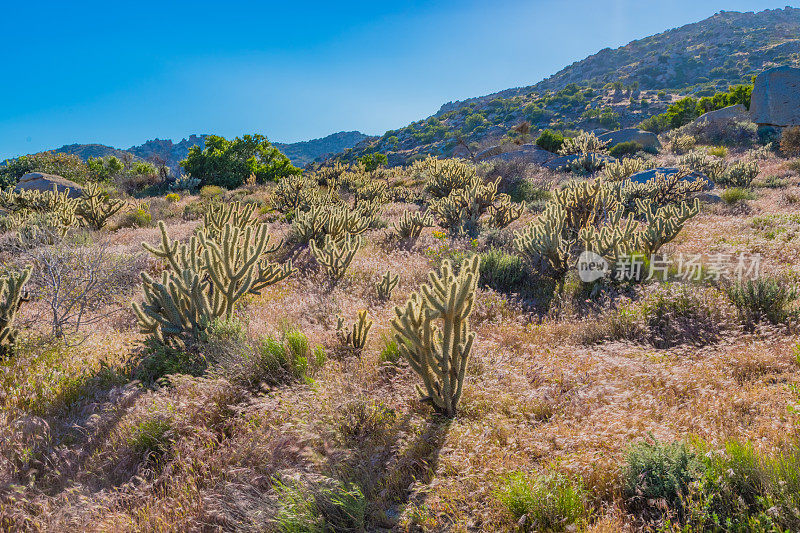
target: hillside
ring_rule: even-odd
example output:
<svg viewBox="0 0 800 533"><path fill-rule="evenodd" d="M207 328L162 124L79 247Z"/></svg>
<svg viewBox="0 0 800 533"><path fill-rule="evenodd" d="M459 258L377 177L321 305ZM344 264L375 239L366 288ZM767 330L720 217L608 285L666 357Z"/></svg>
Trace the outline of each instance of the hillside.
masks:
<svg viewBox="0 0 800 533"><path fill-rule="evenodd" d="M157 163L163 163L172 169L173 173L180 173L180 161L186 158L189 150L192 146L204 144L205 135L192 135L176 143L168 139L163 140L159 139L150 140L140 145L131 147L124 150L100 144L76 144L66 145L54 151L77 155L85 160L91 157L117 156L121 158L129 155L135 158ZM290 158L295 166L302 167L311 162L327 155L337 153L352 147L369 137L357 131L335 133L322 138L294 143L272 143L282 152Z"/></svg>
<svg viewBox="0 0 800 533"><path fill-rule="evenodd" d="M709 96L734 84L747 83L761 70L778 65L800 66L800 9L788 7L755 13L721 12L707 19L635 41L614 50L607 48L567 67L550 77L535 84L461 101L446 103L432 116L396 130L389 131L376 141L365 142L342 156L349 161L364 153L375 151L390 154L390 161L398 163L417 158L421 154L454 155L461 139L475 149L509 140L509 130L527 120L534 131L549 128L564 130L625 127L637 124L643 119L663 111L670 102L684 95Z"/></svg>

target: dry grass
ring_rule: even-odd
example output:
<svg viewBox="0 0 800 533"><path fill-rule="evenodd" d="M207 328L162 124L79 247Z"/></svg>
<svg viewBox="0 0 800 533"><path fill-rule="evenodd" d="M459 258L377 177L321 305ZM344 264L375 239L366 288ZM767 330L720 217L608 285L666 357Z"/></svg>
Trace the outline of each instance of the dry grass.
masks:
<svg viewBox="0 0 800 533"><path fill-rule="evenodd" d="M274 530L286 501L276 482L301 486L318 495L337 482L356 483L364 493L368 530L507 531L515 525L494 494L501 480L512 472L536 473L555 471L582 478L593 508L586 532L629 531L642 527L628 515L620 491L619 471L629 445L651 434L663 441L699 438L714 444L733 438L751 440L762 451L778 450L797 435L797 419L786 407L797 402L800 368L791 354L798 339L785 329L740 333L732 309L710 303L718 329L702 342L677 342L660 349L639 329L621 341L594 342L607 336L605 313L613 313L619 301L552 315L538 315L516 298L487 290L479 290L473 322L477 335L458 418L441 420L416 398L416 377L409 367L380 361L394 306L404 302L440 257L471 249L471 242L437 238L429 228L411 251L387 245L387 229L369 230L366 242L341 284L328 291L307 250L298 250L293 260L303 273L248 299L242 309L248 338L278 333L288 323L334 354L336 315L351 317L364 308L375 324L361 359L331 357L312 382L295 381L250 392L219 377L171 377L170 383L148 387L130 381L129 359L141 350L129 309L92 331L84 344L68 348L43 341L34 324L25 331L21 354L0 367L0 528L58 531ZM791 214L795 207L781 200L788 190L763 188L745 214L707 207L670 247L673 253L758 252L766 272L785 272L800 263L800 244L794 234L772 239L753 219L758 216ZM142 241L155 242L159 236L155 228L124 228L108 235L117 254L138 251ZM401 280L389 303L377 300L373 283L389 268ZM186 238L199 223L171 217L168 230L174 238ZM390 224L412 205L389 204L381 214ZM289 225L274 220L271 232L285 236ZM269 191L258 189L248 193L264 198ZM179 209L197 198L183 197ZM772 158L762 168L780 167ZM528 212L514 227L531 219Z"/></svg>

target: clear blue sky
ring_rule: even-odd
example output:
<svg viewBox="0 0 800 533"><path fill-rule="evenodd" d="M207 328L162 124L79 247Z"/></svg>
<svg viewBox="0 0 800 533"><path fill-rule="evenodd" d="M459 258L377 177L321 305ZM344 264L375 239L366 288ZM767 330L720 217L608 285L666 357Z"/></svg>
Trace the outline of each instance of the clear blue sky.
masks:
<svg viewBox="0 0 800 533"><path fill-rule="evenodd" d="M786 1L642 0L415 1L373 2L239 2L234 0L210 2L109 2L5 2L0 19L0 159L74 143L100 143L125 148L158 137L178 140L192 133L215 133L229 137L255 131L279 142L301 141L348 129L377 135L435 113L442 103L533 83L594 52L710 16L720 10L753 11L786 6Z"/></svg>

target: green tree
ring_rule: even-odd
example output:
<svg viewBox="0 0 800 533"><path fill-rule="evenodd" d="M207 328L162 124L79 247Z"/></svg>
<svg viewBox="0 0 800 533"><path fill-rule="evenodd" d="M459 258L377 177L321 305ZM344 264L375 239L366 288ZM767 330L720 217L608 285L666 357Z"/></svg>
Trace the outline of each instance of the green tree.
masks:
<svg viewBox="0 0 800 533"><path fill-rule="evenodd" d="M276 148L262 135L255 134L242 136L229 141L220 136L212 135L206 137L204 149L197 146L191 148L186 159L181 162L181 166L193 177L201 180L203 185L215 185L232 189L240 186L253 174L258 183L276 181L287 176L300 174L302 171L292 165L289 159Z"/></svg>
<svg viewBox="0 0 800 533"><path fill-rule="evenodd" d="M364 165L366 171L371 171L375 170L379 167L387 165L388 159L385 154L377 153L373 154L367 154L359 158L358 157L358 161Z"/></svg>

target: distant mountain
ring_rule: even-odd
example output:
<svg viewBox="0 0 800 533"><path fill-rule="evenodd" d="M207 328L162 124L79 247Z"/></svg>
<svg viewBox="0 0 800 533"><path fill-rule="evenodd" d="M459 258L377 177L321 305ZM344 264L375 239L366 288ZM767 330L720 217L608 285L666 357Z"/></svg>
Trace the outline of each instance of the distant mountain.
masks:
<svg viewBox="0 0 800 533"><path fill-rule="evenodd" d="M388 131L378 139L365 141L340 156L347 161L366 153L376 151L389 154L390 162L399 163L429 154L451 156L459 145L467 144L475 149L509 140L510 130L524 121L530 122L532 133L545 128L568 130L634 126L643 119L663 111L671 101L685 95L708 96L733 84L749 83L754 75L767 68L781 65L800 66L800 9L788 7L754 13L720 12L702 21L637 40L614 50L607 48L567 67L534 85L509 89L488 95L444 104L436 114L397 130Z"/></svg>
<svg viewBox="0 0 800 533"><path fill-rule="evenodd" d="M76 144L66 145L54 151L76 155L85 160L91 157L115 156L120 158L129 157L167 165L176 174L180 173L180 161L186 158L190 148L197 145L204 147L206 134L198 135L193 134L177 143L170 140L155 139L124 150L100 144ZM294 143L272 143L289 158L295 166L302 167L314 161L350 148L369 137L357 131L335 133L319 139Z"/></svg>

